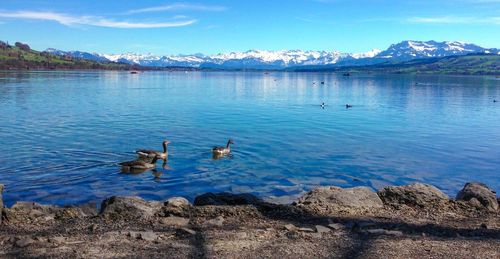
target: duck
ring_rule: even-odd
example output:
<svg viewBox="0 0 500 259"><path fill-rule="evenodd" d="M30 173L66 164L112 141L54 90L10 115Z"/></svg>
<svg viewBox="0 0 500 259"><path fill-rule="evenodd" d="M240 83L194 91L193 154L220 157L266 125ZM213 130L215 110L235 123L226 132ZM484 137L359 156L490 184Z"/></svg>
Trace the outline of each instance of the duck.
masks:
<svg viewBox="0 0 500 259"><path fill-rule="evenodd" d="M324 85L326 83L323 81L321 81L321 85Z"/></svg>
<svg viewBox="0 0 500 259"><path fill-rule="evenodd" d="M138 153L139 158L143 158L150 157L150 155L154 155L158 157L158 159L161 159L166 160L168 156L167 146L171 143L170 141L166 140L162 142L163 150L163 152L152 150L144 149L136 150L137 155Z"/></svg>
<svg viewBox="0 0 500 259"><path fill-rule="evenodd" d="M346 109L354 107L352 105L348 104L345 105Z"/></svg>
<svg viewBox="0 0 500 259"><path fill-rule="evenodd" d="M227 155L231 152L230 145L235 143L234 142L232 139L229 139L227 143L226 147L218 146L216 146L212 149L212 153L215 155Z"/></svg>
<svg viewBox="0 0 500 259"><path fill-rule="evenodd" d="M493 101L494 103L498 102L495 98Z"/></svg>
<svg viewBox="0 0 500 259"><path fill-rule="evenodd" d="M121 165L122 172L140 172L155 168L158 157L155 155L150 155L149 157L153 159L150 161L142 160L140 159L131 161L127 161L119 163L120 167Z"/></svg>

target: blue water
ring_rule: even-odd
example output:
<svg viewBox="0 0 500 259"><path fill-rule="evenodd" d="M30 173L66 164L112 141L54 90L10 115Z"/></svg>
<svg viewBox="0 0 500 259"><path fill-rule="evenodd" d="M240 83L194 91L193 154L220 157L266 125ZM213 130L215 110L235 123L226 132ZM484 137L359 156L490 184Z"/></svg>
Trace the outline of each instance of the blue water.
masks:
<svg viewBox="0 0 500 259"><path fill-rule="evenodd" d="M138 195L147 199L161 200L171 196L182 196L192 199L199 194L211 191L245 192L278 202L285 202L317 186L334 185L343 187L366 186L378 189L387 184L398 185L419 181L434 184L452 197L468 181L481 181L500 191L500 103L494 103L492 99L500 99L500 78L490 77L384 75L356 75L348 77L325 73L201 72L147 72L135 75L125 72L0 72L0 182L6 185L4 199L8 206L19 199L59 205L98 202L111 195ZM154 148L160 150L163 139L171 140L169 163L165 170L159 162L157 171L138 174L121 174L117 162L133 159L136 148ZM213 161L210 150L212 146L225 144L229 137L236 142L231 157ZM327 103L325 110L318 107L321 102ZM346 103L354 105L350 110L345 108Z"/></svg>

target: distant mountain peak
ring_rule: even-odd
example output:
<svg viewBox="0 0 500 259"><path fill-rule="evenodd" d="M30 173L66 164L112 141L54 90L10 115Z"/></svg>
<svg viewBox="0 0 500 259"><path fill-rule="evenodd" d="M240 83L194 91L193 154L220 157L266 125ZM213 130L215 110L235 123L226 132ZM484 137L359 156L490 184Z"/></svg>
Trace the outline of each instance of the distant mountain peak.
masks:
<svg viewBox="0 0 500 259"><path fill-rule="evenodd" d="M199 53L188 55L172 55L160 56L149 53L143 54L130 52L119 54L102 54L74 51L63 51L51 48L46 51L56 55L68 55L79 58L91 59L96 61L121 62L146 66L155 66L160 67L175 66L221 68L239 69L244 68L250 68L281 69L292 66L351 65L359 65L374 64L387 61L406 61L414 59L463 55L474 53L498 53L498 49L486 49L474 44L456 41L449 41L439 42L432 40L428 41L406 40L391 45L385 50L374 49L363 53L343 53L338 51L294 50L266 50L252 49L242 52L229 52L212 55L206 55Z"/></svg>

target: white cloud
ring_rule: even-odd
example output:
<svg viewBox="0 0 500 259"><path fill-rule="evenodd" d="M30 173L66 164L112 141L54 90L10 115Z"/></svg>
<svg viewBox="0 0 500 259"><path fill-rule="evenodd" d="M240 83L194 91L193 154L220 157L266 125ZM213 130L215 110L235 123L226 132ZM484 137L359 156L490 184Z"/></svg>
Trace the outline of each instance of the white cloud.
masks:
<svg viewBox="0 0 500 259"><path fill-rule="evenodd" d="M50 12L22 11L16 12L0 12L0 17L9 18L20 19L41 20L54 21L67 26L76 25L87 25L103 27L118 28L155 28L178 27L190 25L197 21L193 19L187 19L183 17L176 17L172 20L164 22L140 22L118 21L95 16L73 16L65 14Z"/></svg>
<svg viewBox="0 0 500 259"><path fill-rule="evenodd" d="M141 13L153 12L172 11L182 10L203 11L213 11L211 12L225 11L227 8L223 6L211 6L199 4L177 3L173 3L173 4L157 6L150 7L132 10L131 10L127 12L128 14Z"/></svg>
<svg viewBox="0 0 500 259"><path fill-rule="evenodd" d="M439 24L485 24L500 25L500 17L472 17L450 16L439 16L435 17L412 17L407 19L406 21L412 23L418 23Z"/></svg>

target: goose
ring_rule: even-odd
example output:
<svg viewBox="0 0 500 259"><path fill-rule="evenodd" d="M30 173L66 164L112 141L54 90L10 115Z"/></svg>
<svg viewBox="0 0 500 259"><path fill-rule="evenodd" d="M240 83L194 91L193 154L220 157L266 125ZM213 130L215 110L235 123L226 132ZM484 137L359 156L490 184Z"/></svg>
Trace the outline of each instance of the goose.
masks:
<svg viewBox="0 0 500 259"><path fill-rule="evenodd" d="M352 108L352 105L348 104L345 105L346 109L351 108Z"/></svg>
<svg viewBox="0 0 500 259"><path fill-rule="evenodd" d="M121 166L122 172L130 172L143 171L155 168L158 157L155 155L149 155L150 159L152 156L152 161L149 162L144 160L137 160L122 162L118 164Z"/></svg>
<svg viewBox="0 0 500 259"><path fill-rule="evenodd" d="M146 158L151 156L149 155L154 155L158 157L158 159L161 159L166 160L168 155L167 147L170 142L166 140L162 143L163 148L163 152L153 150L141 149L136 151L136 152L140 158Z"/></svg>
<svg viewBox="0 0 500 259"><path fill-rule="evenodd" d="M217 146L212 149L213 154L216 155L225 155L229 154L231 150L230 149L230 144L234 144L234 141L230 139L229 139L227 143L226 147Z"/></svg>

